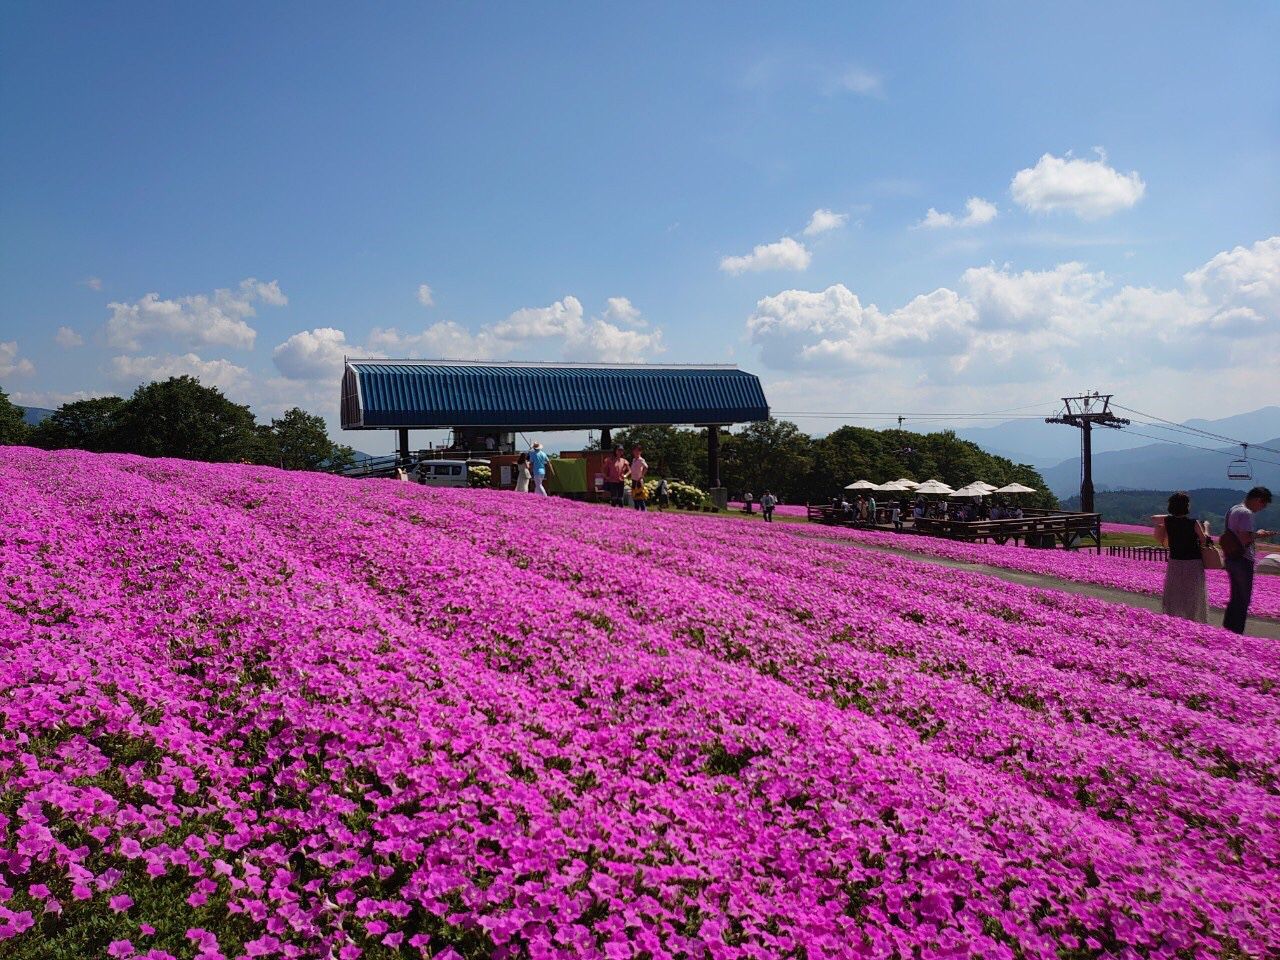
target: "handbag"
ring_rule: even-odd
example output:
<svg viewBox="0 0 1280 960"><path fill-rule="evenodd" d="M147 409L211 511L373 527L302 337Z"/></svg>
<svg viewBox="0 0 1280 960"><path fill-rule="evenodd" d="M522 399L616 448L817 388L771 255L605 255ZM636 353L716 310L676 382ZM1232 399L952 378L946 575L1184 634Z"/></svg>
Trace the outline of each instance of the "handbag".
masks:
<svg viewBox="0 0 1280 960"><path fill-rule="evenodd" d="M1201 546L1201 556L1203 565L1205 569L1225 569L1223 551L1209 540L1207 538Z"/></svg>

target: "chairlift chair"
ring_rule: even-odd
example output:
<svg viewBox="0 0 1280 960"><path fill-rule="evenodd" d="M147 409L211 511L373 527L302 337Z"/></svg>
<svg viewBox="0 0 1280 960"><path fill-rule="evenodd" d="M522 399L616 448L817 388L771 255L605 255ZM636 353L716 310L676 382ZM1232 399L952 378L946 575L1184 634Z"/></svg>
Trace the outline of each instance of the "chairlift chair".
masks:
<svg viewBox="0 0 1280 960"><path fill-rule="evenodd" d="M1251 466L1247 458L1247 444L1242 444L1242 449L1243 457L1232 460L1229 464L1227 470L1227 478L1233 480L1252 480Z"/></svg>

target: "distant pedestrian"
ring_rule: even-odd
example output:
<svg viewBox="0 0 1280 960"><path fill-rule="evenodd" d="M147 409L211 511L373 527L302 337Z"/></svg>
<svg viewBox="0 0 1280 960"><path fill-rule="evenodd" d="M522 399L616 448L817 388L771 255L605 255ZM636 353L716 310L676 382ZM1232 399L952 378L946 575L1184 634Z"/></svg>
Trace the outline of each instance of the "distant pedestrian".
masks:
<svg viewBox="0 0 1280 960"><path fill-rule="evenodd" d="M549 475L554 477L554 469L547 454L543 451L541 442L534 442L529 455L529 461L535 495L548 496L544 483Z"/></svg>
<svg viewBox="0 0 1280 960"><path fill-rule="evenodd" d="M657 503L659 511L665 510L670 504L670 488L666 477L660 478L656 489Z"/></svg>
<svg viewBox="0 0 1280 960"><path fill-rule="evenodd" d="M877 524L877 504L873 495L868 497L867 510L867 514L868 522L873 526Z"/></svg>
<svg viewBox="0 0 1280 960"><path fill-rule="evenodd" d="M1201 551L1206 539L1204 528L1199 521L1190 516L1190 499L1187 493L1181 491L1170 496L1163 539L1169 548L1161 607L1164 614L1207 624L1208 614L1204 567Z"/></svg>
<svg viewBox="0 0 1280 960"><path fill-rule="evenodd" d="M516 492L528 493L531 479L530 458L528 453L522 452L519 456L516 463L516 483L515 488Z"/></svg>
<svg viewBox="0 0 1280 960"><path fill-rule="evenodd" d="M777 499L770 491L766 489L760 501L764 520L772 523L774 510L777 504Z"/></svg>
<svg viewBox="0 0 1280 960"><path fill-rule="evenodd" d="M624 447L619 443L614 449L612 455L606 458L604 466L604 486L612 506L618 507L623 506L625 483L629 479L630 465L624 455Z"/></svg>
<svg viewBox="0 0 1280 960"><path fill-rule="evenodd" d="M743 493L743 512L750 514L753 512L753 495L749 490Z"/></svg>
<svg viewBox="0 0 1280 960"><path fill-rule="evenodd" d="M893 501L890 507L890 519L896 531L901 532L903 528L901 513L901 506L899 502Z"/></svg>
<svg viewBox="0 0 1280 960"><path fill-rule="evenodd" d="M1272 501L1272 493L1267 487L1259 486L1251 489L1241 503L1233 506L1226 516L1225 531L1218 541L1224 553L1225 566L1230 582L1230 597L1224 616L1223 627L1243 635L1252 593L1256 555L1255 544L1257 540L1275 536L1275 530L1255 530L1253 515L1266 508Z"/></svg>

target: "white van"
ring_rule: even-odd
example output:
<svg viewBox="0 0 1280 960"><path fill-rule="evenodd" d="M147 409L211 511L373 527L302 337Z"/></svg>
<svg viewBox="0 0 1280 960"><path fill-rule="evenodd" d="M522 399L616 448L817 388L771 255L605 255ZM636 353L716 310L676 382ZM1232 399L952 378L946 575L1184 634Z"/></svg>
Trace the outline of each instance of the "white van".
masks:
<svg viewBox="0 0 1280 960"><path fill-rule="evenodd" d="M463 460L426 460L420 462L414 471L414 480L425 485L449 487L468 487L468 462Z"/></svg>

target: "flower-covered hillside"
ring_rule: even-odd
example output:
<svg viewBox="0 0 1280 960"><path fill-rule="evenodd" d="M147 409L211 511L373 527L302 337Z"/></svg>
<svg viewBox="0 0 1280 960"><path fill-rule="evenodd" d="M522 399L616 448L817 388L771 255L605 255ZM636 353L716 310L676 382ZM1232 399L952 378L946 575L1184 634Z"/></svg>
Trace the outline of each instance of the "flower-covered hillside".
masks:
<svg viewBox="0 0 1280 960"><path fill-rule="evenodd" d="M1260 957L1280 951L1280 661L1267 643L1064 594L1040 592L756 524L619 511L493 491L443 490L243 467L5 449L0 459L0 951L7 957L905 957Z"/></svg>

